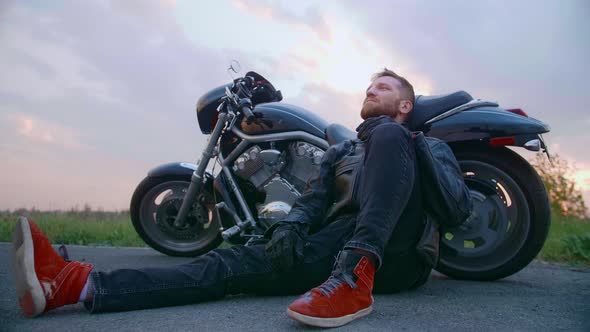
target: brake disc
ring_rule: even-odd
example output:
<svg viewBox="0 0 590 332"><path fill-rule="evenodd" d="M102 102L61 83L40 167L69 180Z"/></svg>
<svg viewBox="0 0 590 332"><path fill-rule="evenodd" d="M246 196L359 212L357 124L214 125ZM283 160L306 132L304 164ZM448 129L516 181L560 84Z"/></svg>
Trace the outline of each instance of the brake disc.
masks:
<svg viewBox="0 0 590 332"><path fill-rule="evenodd" d="M182 203L183 199L178 197L174 198L170 197L162 201L156 212L156 222L160 230L164 233L176 239L189 240L195 240L208 222L208 211L206 207L199 203L195 203L187 215L184 226L180 228L174 226L174 222Z"/></svg>

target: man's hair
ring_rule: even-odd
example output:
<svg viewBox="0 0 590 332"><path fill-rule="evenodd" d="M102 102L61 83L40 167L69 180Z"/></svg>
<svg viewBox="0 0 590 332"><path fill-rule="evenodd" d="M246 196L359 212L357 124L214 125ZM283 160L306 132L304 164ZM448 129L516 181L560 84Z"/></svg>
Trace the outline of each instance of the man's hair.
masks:
<svg viewBox="0 0 590 332"><path fill-rule="evenodd" d="M380 77L388 76L396 79L401 85L401 98L406 99L411 101L413 106L415 103L415 95L413 87L407 79L384 67L383 71L376 73L372 76L372 81Z"/></svg>

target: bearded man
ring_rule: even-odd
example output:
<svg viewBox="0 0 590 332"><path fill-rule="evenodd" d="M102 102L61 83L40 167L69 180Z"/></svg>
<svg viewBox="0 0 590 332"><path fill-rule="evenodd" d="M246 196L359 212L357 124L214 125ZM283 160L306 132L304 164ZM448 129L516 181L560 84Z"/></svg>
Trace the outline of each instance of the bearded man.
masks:
<svg viewBox="0 0 590 332"><path fill-rule="evenodd" d="M310 182L306 191L295 203L288 216L268 229L266 243L249 246L234 246L228 249L217 249L197 258L193 262L171 267L93 271L91 264L64 260L51 246L48 240L33 221L20 217L14 235L14 269L17 293L23 313L30 318L52 309L81 301L90 312L120 311L186 304L222 298L226 295L243 293L262 294L302 294L287 309L288 316L305 324L323 327L340 326L370 313L373 307L373 292L390 293L417 287L427 280L431 267L421 259L415 247L424 229L424 218L415 153L411 135L405 126L415 101L413 87L406 79L385 68L373 76L360 112L363 121L357 129L358 139L345 141L329 148L324 155L318 175Z"/></svg>

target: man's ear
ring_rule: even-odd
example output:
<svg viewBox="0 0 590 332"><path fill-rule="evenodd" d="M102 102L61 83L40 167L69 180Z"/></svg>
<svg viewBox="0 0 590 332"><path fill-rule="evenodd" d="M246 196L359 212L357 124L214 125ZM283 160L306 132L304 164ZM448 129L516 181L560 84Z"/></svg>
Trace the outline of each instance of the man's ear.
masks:
<svg viewBox="0 0 590 332"><path fill-rule="evenodd" d="M402 100L400 101L399 110L401 114L407 115L413 108L413 104L411 101L407 100Z"/></svg>

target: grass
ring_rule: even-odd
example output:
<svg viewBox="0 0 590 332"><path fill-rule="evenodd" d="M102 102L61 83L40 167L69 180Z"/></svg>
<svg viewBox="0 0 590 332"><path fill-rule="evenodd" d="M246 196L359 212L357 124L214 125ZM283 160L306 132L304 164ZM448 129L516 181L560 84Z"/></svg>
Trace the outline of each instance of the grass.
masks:
<svg viewBox="0 0 590 332"><path fill-rule="evenodd" d="M98 245L121 246L145 246L145 244L139 237L132 226L128 212L105 212L84 210L82 211L48 212L32 211L0 212L0 241L11 241L11 235L18 215L26 215L33 219L46 234L52 243L59 244ZM583 265L590 266L590 220L559 216L553 215L550 232L544 246L537 258L545 261L558 262L565 262L576 265Z"/></svg>
<svg viewBox="0 0 590 332"><path fill-rule="evenodd" d="M572 217L556 216L552 216L552 222L548 237L541 252L539 253L538 258L546 261L559 262L566 262L577 265L590 265L590 220Z"/></svg>
<svg viewBox="0 0 590 332"><path fill-rule="evenodd" d="M32 211L24 213L14 213L0 212L0 241L11 241L12 232L19 214L25 215L33 219L53 244L60 244L98 245L119 246L146 246L135 231L131 223L129 212L72 211L61 212L63 211L49 212Z"/></svg>

